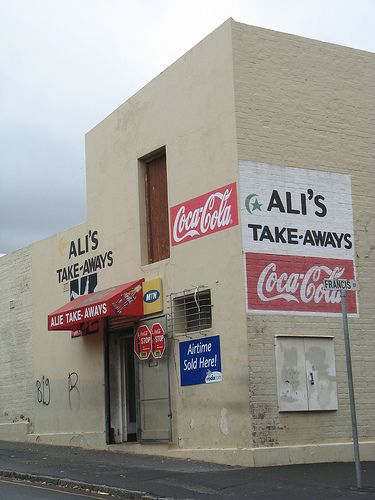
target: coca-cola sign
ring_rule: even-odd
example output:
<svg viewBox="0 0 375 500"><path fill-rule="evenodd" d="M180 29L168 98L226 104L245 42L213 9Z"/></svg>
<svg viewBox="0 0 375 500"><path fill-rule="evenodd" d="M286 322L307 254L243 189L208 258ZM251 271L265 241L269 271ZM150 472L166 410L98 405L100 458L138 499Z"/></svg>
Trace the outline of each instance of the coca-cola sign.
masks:
<svg viewBox="0 0 375 500"><path fill-rule="evenodd" d="M341 307L340 290L324 290L323 279L354 279L353 260L269 254L263 254L247 252L245 256L247 295L247 307L249 311L280 311L318 313L341 313ZM356 294L347 294L347 308L349 313L356 314L357 310Z"/></svg>
<svg viewBox="0 0 375 500"><path fill-rule="evenodd" d="M176 245L232 227L238 224L237 194L236 189L236 184L232 183L183 203L175 206L170 209L171 231L171 237L172 245Z"/></svg>

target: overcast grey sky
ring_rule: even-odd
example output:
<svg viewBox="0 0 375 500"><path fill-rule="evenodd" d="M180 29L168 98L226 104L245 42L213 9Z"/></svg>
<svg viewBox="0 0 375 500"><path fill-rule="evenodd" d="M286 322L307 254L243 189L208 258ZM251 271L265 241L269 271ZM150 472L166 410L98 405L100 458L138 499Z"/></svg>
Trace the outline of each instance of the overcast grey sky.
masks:
<svg viewBox="0 0 375 500"><path fill-rule="evenodd" d="M84 221L86 217L84 134L149 81L229 17L241 22L375 52L375 0L72 0L0 0L0 253L7 253Z"/></svg>

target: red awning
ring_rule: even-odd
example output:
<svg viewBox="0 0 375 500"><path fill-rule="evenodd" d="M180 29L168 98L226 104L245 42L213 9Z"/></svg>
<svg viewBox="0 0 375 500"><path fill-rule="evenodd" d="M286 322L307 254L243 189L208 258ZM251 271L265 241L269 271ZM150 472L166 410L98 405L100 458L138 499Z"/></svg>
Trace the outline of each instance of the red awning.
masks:
<svg viewBox="0 0 375 500"><path fill-rule="evenodd" d="M142 283L144 279L139 280L120 285L101 291L79 297L48 315L48 330L81 330L85 324L90 323L104 317L119 317L124 316L138 318L143 316L143 304Z"/></svg>

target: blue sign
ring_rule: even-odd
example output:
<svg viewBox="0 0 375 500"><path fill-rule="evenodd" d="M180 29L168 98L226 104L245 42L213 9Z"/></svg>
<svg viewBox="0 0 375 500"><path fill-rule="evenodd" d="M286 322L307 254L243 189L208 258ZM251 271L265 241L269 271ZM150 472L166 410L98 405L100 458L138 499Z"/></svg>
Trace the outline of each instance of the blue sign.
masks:
<svg viewBox="0 0 375 500"><path fill-rule="evenodd" d="M221 382L222 378L220 348L220 337L219 335L193 340L185 341L179 343L180 357L180 372L181 386L212 383L217 382Z"/></svg>
<svg viewBox="0 0 375 500"><path fill-rule="evenodd" d="M152 303L156 301L160 297L160 293L159 291L154 289L155 290L150 290L145 293L143 297L144 302L148 303Z"/></svg>

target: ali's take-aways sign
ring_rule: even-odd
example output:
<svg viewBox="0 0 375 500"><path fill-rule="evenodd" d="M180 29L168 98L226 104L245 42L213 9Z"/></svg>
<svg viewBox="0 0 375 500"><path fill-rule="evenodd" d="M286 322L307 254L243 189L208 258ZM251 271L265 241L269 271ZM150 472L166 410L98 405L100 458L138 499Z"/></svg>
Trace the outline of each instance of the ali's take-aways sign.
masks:
<svg viewBox="0 0 375 500"><path fill-rule="evenodd" d="M351 182L350 175L241 161L239 165L239 175L240 207L245 270L245 281L248 312L295 314L341 314L340 291L324 289L323 279L354 279L354 245ZM355 293L351 294L347 301L348 313L358 313Z"/></svg>

